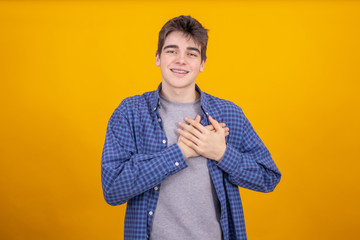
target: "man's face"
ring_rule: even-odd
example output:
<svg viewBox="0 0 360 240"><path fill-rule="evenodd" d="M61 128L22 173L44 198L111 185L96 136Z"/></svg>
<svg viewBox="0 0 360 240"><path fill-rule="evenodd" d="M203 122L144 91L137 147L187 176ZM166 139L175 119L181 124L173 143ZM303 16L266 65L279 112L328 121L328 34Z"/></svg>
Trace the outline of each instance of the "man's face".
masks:
<svg viewBox="0 0 360 240"><path fill-rule="evenodd" d="M155 58L156 62L156 66L160 66L162 75L162 79L163 83L170 87L175 88L185 88L189 86L194 84L198 73L204 71L205 60L201 62L201 47L193 41L193 39L186 36L181 32L176 31L169 34L166 38L162 50L160 57L157 52Z"/></svg>

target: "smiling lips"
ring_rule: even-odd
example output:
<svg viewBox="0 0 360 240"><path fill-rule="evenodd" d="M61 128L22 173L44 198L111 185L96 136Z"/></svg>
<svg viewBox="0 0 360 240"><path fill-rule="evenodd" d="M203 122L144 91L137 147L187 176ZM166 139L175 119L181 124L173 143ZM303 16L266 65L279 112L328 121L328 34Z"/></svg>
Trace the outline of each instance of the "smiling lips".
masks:
<svg viewBox="0 0 360 240"><path fill-rule="evenodd" d="M179 69L170 69L172 72L180 74L186 74L190 72L185 70Z"/></svg>

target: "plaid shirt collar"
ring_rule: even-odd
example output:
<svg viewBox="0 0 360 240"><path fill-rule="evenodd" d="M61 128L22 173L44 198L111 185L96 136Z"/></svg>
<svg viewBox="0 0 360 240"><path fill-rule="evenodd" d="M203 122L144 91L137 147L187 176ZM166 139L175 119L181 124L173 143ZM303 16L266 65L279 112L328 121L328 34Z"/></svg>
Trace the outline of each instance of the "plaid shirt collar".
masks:
<svg viewBox="0 0 360 240"><path fill-rule="evenodd" d="M160 105L160 102L159 93L162 87L162 83L160 83L156 91L154 91L150 98L150 106L153 111L156 111ZM208 98L207 94L201 91L201 90L196 83L195 85L195 89L200 93L200 99L202 109L207 113L208 111Z"/></svg>

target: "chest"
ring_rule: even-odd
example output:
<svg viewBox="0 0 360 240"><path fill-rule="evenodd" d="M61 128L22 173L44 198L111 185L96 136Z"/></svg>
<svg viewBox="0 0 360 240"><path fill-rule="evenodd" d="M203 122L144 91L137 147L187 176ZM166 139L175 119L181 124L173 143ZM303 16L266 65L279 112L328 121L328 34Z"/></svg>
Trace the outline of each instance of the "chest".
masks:
<svg viewBox="0 0 360 240"><path fill-rule="evenodd" d="M209 124L206 113L199 109L191 111L179 111L175 114L174 112L166 113L160 110L151 112L146 114L139 113L137 123L134 127L134 137L136 142L138 154L139 153L149 154L158 152L171 145L176 143L180 134L176 131L179 127L178 122L182 121L183 123L185 117L195 118L198 113L202 118L200 123L205 126Z"/></svg>

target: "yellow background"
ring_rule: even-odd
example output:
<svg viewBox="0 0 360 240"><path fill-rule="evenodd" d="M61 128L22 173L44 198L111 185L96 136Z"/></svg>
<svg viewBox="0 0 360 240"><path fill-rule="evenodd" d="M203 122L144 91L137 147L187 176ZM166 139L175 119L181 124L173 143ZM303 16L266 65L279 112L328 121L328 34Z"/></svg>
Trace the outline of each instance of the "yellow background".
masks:
<svg viewBox="0 0 360 240"><path fill-rule="evenodd" d="M160 69L155 66L154 58L159 30L168 19L182 14L194 16L209 30L208 61L197 82L202 90L216 96L230 100L240 106L270 151L283 176L280 183L273 193L265 194L240 188L249 240L266 239L360 239L359 220L359 182L359 140L360 20L360 2L356 1L178 1L171 3L164 1L133 2L129 1L16 1L10 2L0 1L0 48L1 110L0 239L123 239L123 224L126 205L111 207L103 200L100 175L100 161L107 123L113 111L123 98L155 89L161 80Z"/></svg>

